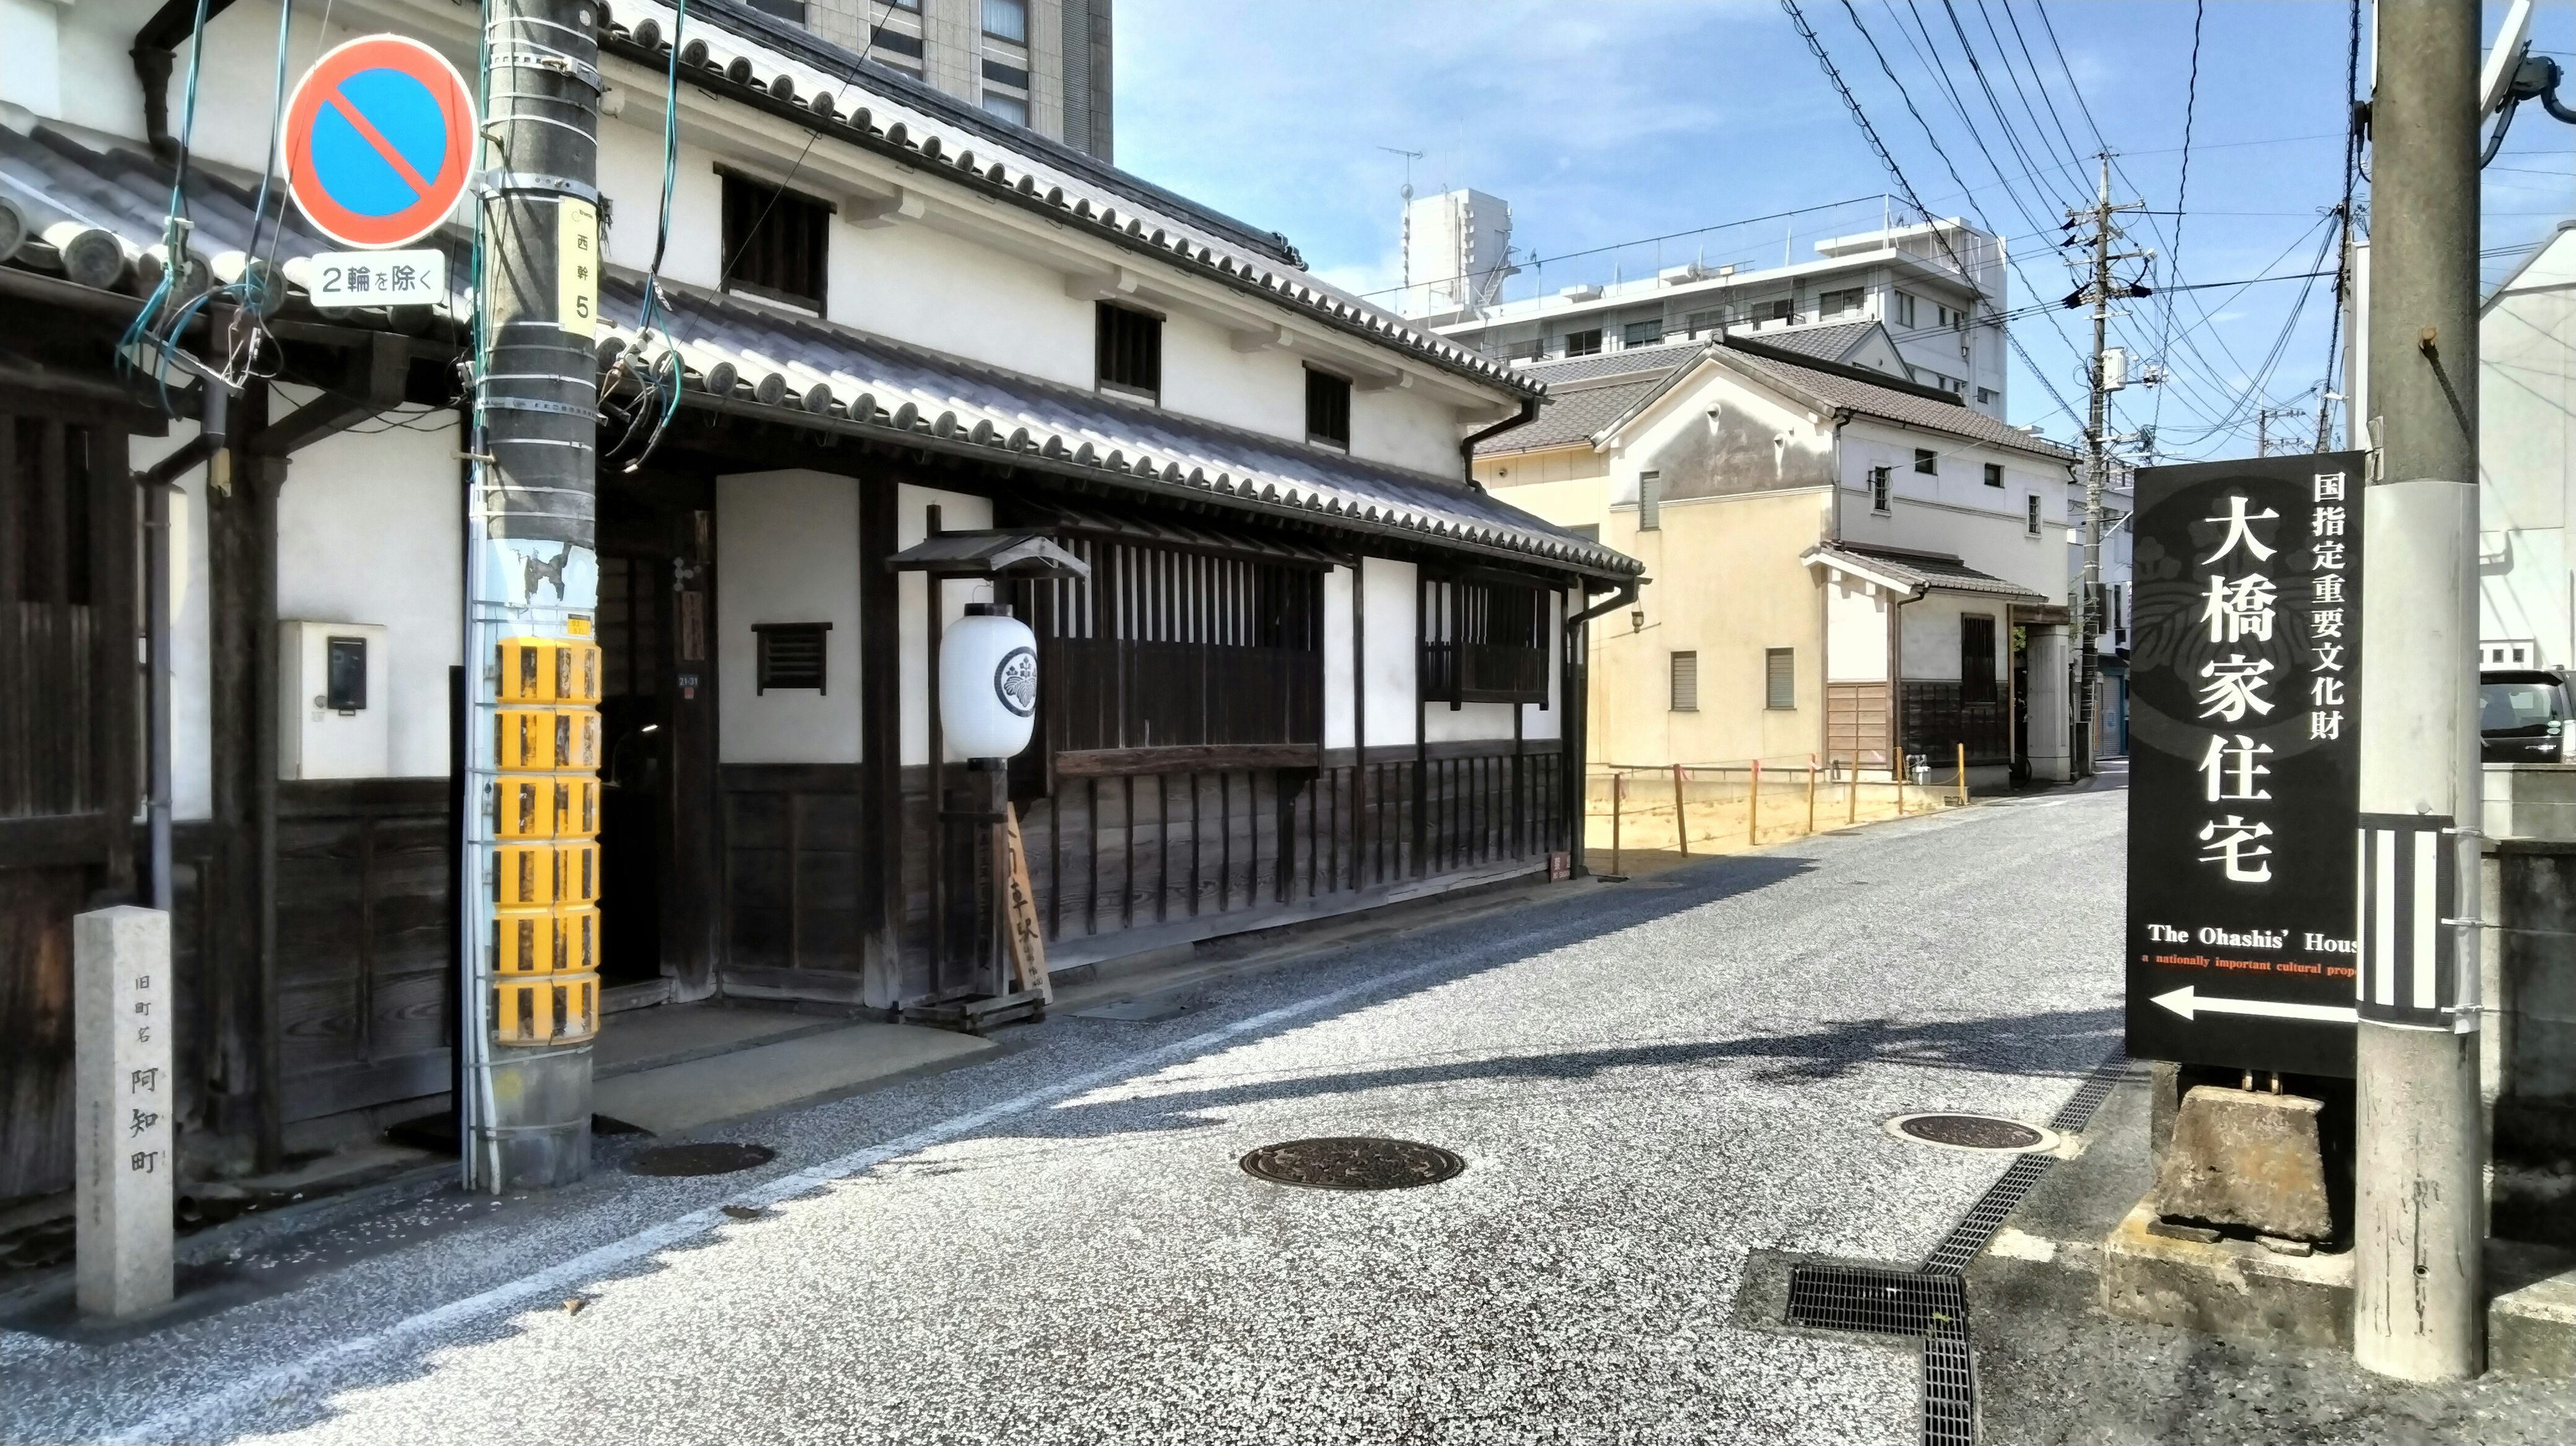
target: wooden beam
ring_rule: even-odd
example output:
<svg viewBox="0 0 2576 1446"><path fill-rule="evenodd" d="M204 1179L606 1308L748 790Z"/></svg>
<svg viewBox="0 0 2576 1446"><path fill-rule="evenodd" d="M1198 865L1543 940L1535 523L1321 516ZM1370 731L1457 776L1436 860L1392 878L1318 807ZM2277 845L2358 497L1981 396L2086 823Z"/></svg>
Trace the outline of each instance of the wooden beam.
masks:
<svg viewBox="0 0 2576 1446"><path fill-rule="evenodd" d="M1055 764L1058 774L1079 777L1120 777L1200 771L1296 768L1311 768L1318 765L1320 749L1314 744L1253 744L1245 745L1189 745L1069 751L1056 754Z"/></svg>

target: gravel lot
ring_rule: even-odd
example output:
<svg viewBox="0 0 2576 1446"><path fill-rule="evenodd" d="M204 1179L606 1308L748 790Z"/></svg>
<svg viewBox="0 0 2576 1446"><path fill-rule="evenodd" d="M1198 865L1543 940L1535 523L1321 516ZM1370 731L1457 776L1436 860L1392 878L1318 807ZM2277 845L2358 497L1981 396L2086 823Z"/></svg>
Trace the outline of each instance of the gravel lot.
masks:
<svg viewBox="0 0 2576 1446"><path fill-rule="evenodd" d="M762 1171L698 1180L642 1179L614 1168L633 1141L608 1141L595 1179L545 1200L472 1201L444 1191L328 1232L250 1250L231 1270L243 1304L122 1342L0 1331L0 1439L502 1442L1912 1442L1917 1430L1914 1348L1734 1328L1729 1309L1749 1249L1915 1262L2002 1171L2003 1159L1898 1142L1880 1127L1898 1112L1964 1108L2044 1121L2118 1041L2121 795L2108 789L2018 800L1786 846L1333 951L1204 987L1182 1015L1146 1024L1064 1017L1007 1036L1013 1051L953 1072L715 1132L779 1150ZM1423 1139L1463 1155L1466 1172L1433 1188L1376 1194L1297 1190L1252 1179L1234 1162L1268 1141L1356 1133Z"/></svg>

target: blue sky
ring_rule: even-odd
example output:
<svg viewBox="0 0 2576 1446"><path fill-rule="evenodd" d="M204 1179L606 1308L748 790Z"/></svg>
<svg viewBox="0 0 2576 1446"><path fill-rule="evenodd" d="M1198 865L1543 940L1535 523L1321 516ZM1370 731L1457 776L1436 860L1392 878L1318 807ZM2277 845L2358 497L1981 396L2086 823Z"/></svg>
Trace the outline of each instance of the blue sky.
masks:
<svg viewBox="0 0 2576 1446"><path fill-rule="evenodd" d="M1424 152L1411 171L1419 191L1470 185L1513 203L1516 249L1552 261L1515 284L1555 286L1753 245L1811 253L1801 219L1701 229L1891 191L1888 175L1775 0L1123 0L1117 5L1117 140L1120 165L1291 238L1325 277L1365 293L1397 283L1400 158L1381 146ZM2185 215L2176 211L2196 7L2184 0L1959 0L1899 6L1876 0L1801 0L1802 9L1909 180L1932 211L1988 221L2019 259L2011 304L2064 295L2074 284L2055 247L2062 210L2091 199L2091 154L2105 143L2119 154L2113 194L2165 214L2129 217L2133 245L2162 251L2157 280L2206 284L2309 269L2341 191L2348 7L2340 3L2209 3L2203 12ZM2271 427L2312 436L2332 317L2330 282L2276 281L2243 287L2136 302L2114 328L2140 358L2165 360L2172 382L2119 394L2122 430L2153 420L2168 458L2251 454L2261 408L2294 408ZM2486 249L2528 246L2576 211L2576 131L2529 105L2486 178ZM2040 370L2015 362L2011 417L2066 440L2080 430L2040 380L2081 411L2080 312L2017 320L2012 331ZM2536 44L2576 70L2576 7L2543 5ZM1817 235L1874 224L1875 200L1815 219ZM2010 126L1999 124L1953 27L1954 15ZM2524 253L2484 261L2491 284Z"/></svg>

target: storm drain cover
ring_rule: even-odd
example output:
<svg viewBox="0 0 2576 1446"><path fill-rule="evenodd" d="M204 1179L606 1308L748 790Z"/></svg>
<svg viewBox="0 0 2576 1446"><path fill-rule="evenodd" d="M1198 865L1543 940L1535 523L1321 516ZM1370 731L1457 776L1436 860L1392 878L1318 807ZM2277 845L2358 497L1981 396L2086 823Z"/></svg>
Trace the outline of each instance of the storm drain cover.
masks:
<svg viewBox="0 0 2576 1446"><path fill-rule="evenodd" d="M773 1160L775 1151L762 1145L727 1142L706 1142L652 1148L638 1153L626 1166L631 1174L671 1177L715 1175L753 1168Z"/></svg>
<svg viewBox="0 0 2576 1446"><path fill-rule="evenodd" d="M1799 1265L1791 1271L1786 1323L1805 1328L1906 1336L1931 1336L1963 1325L1966 1313L1963 1281L1957 1277L1866 1267Z"/></svg>
<svg viewBox="0 0 2576 1446"><path fill-rule="evenodd" d="M1402 1189L1440 1183L1462 1172L1466 1162L1457 1154L1429 1144L1376 1137L1336 1137L1301 1140L1263 1146L1243 1156L1239 1164L1251 1175L1277 1183L1312 1188L1361 1191Z"/></svg>
<svg viewBox="0 0 2576 1446"><path fill-rule="evenodd" d="M1900 1136L1921 1142L1961 1149L2019 1152L2042 1148L2051 1144L2048 1133L2011 1119L1971 1114L1933 1113L1903 1116L1889 1123L1892 1130Z"/></svg>

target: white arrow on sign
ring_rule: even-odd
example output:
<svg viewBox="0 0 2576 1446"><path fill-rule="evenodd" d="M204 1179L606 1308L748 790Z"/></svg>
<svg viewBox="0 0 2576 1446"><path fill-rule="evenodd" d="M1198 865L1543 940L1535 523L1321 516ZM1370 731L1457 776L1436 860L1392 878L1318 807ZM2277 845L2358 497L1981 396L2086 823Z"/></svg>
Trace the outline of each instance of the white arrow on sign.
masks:
<svg viewBox="0 0 2576 1446"><path fill-rule="evenodd" d="M2357 1023L2357 1007L2316 1005L2287 1002L2196 996L2194 986L2185 987L2154 997L2154 1002L2189 1020L2195 1019L2197 1012L2245 1015L2349 1024Z"/></svg>

